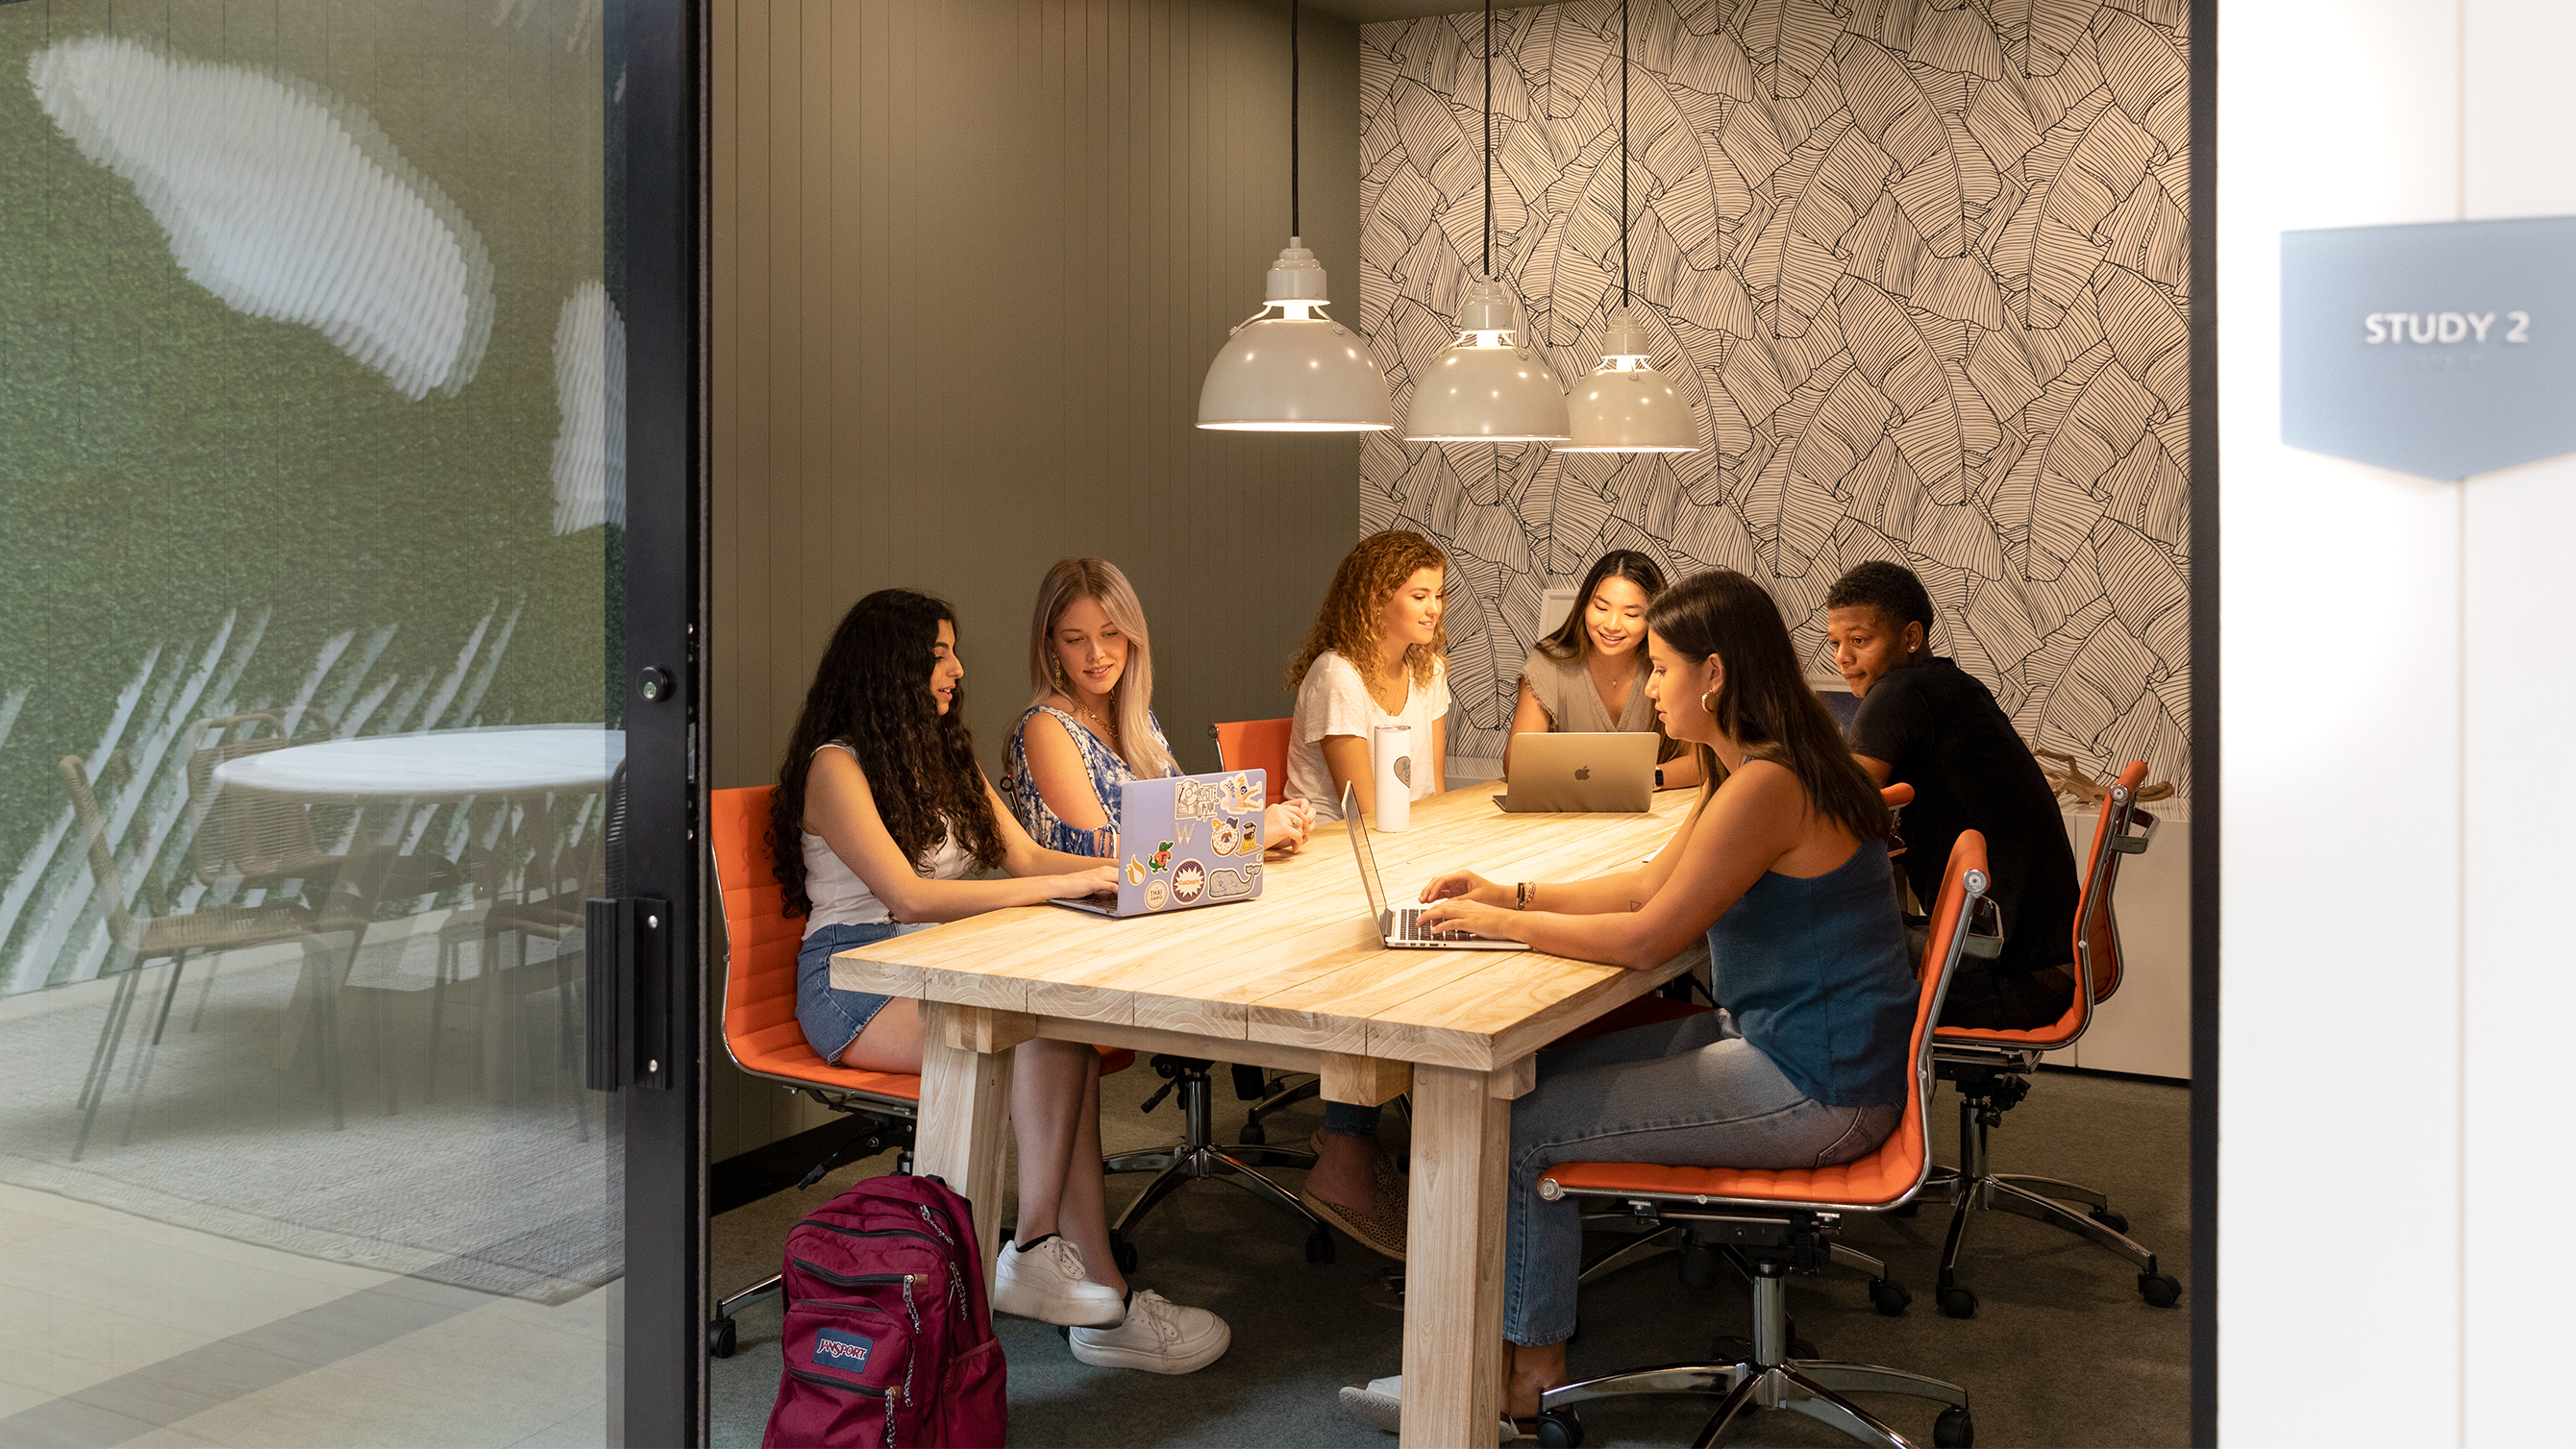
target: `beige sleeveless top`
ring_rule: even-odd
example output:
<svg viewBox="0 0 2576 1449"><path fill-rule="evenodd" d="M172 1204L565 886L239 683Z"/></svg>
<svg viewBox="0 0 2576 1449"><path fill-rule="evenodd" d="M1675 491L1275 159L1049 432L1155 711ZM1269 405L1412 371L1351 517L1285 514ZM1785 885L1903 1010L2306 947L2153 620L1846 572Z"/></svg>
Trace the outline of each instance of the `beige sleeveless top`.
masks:
<svg viewBox="0 0 2576 1449"><path fill-rule="evenodd" d="M1582 658L1561 662L1534 648L1526 659L1520 676L1545 710L1556 733L1657 732L1653 702L1645 691L1645 670L1641 667L1620 716L1613 721L1604 705ZM1669 758L1678 751L1668 742L1659 751L1659 758Z"/></svg>

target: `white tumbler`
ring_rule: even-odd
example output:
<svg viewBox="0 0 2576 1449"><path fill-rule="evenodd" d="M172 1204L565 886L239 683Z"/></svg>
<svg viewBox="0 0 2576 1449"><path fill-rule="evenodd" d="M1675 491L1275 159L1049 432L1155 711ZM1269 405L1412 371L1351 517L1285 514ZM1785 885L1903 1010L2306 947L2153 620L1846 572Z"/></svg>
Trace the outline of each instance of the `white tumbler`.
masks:
<svg viewBox="0 0 2576 1449"><path fill-rule="evenodd" d="M1400 724L1374 726L1372 744L1374 789L1376 800L1374 828L1381 832L1400 832L1408 830L1413 768L1410 750L1410 725Z"/></svg>

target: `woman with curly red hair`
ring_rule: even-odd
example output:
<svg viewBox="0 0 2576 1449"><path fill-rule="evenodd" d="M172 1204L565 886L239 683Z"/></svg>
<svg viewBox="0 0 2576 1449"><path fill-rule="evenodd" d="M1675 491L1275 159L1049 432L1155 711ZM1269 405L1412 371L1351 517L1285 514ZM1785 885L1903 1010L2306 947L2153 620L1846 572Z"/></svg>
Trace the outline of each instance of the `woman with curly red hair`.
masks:
<svg viewBox="0 0 2576 1449"><path fill-rule="evenodd" d="M1374 728L1394 723L1410 726L1406 765L1413 800L1441 791L1448 692L1445 677L1445 554L1417 532L1389 529L1364 538L1340 564L1305 641L1289 666L1287 684L1296 694L1288 758L1288 795L1311 802L1317 821L1339 820L1343 787L1350 786L1363 813L1376 809L1371 747ZM1329 1101L1313 1147L1318 1159L1299 1196L1307 1209L1383 1256L1403 1261L1407 1218L1405 1183L1376 1141L1381 1109Z"/></svg>
<svg viewBox="0 0 2576 1449"><path fill-rule="evenodd" d="M1376 809L1370 753L1373 728L1390 724L1410 725L1409 773L1413 800L1440 792L1449 696L1445 676L1445 554L1421 534L1389 529L1364 538L1339 565L1308 636L1289 666L1286 685L1297 694L1288 759L1288 795L1311 802L1317 821L1338 821L1342 788L1350 785L1363 812Z"/></svg>

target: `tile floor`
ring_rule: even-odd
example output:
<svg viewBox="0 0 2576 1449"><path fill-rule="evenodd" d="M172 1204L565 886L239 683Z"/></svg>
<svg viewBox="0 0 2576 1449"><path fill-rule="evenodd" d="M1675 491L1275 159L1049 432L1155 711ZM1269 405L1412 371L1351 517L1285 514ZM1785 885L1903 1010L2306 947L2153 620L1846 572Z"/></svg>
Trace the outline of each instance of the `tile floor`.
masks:
<svg viewBox="0 0 2576 1449"><path fill-rule="evenodd" d="M553 1307L285 1253L0 1184L0 1443L288 1446L486 1446L600 1444L605 1436L607 1288Z"/></svg>

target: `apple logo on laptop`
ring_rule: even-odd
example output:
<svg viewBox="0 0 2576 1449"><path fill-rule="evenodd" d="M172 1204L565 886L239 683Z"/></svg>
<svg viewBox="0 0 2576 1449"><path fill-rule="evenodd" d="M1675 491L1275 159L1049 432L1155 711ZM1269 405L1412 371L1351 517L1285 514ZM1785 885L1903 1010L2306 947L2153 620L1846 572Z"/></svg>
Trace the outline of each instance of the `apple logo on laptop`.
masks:
<svg viewBox="0 0 2576 1449"><path fill-rule="evenodd" d="M1589 780L1591 772L1588 766L1577 767L1573 777L1579 781Z"/></svg>

